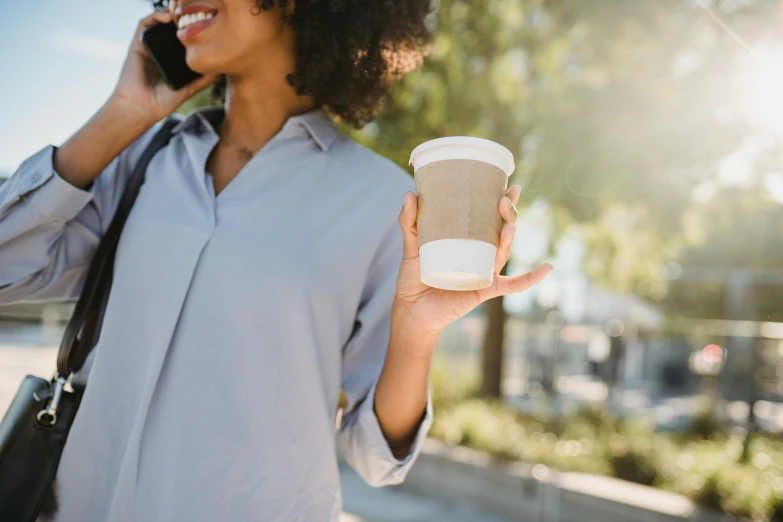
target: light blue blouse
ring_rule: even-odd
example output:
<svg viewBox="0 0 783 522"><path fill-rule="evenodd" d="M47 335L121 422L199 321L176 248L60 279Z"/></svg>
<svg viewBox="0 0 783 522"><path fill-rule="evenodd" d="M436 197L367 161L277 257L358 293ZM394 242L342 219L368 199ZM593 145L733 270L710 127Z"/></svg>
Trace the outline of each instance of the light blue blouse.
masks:
<svg viewBox="0 0 783 522"><path fill-rule="evenodd" d="M323 112L317 110L289 119L281 130L216 197L204 164L219 138L213 128L224 114L221 107L197 110L178 124L170 144L155 156L119 243L112 289L97 347L81 377L89 373L89 383L62 456L56 483L60 508L55 519L62 522L179 521L337 521L342 506L333 434L340 387L349 400L339 428L348 461L369 484L379 486L403 481L433 420L430 401L410 455L401 461L392 456L373 409L374 392L389 340L391 308L402 251L402 238L397 221L406 190L414 190L413 179L396 165L342 136ZM68 184L53 170L51 145L29 157L0 189L0 302L77 297L95 247L108 225L133 166L160 123L141 136L104 170L87 191Z"/></svg>

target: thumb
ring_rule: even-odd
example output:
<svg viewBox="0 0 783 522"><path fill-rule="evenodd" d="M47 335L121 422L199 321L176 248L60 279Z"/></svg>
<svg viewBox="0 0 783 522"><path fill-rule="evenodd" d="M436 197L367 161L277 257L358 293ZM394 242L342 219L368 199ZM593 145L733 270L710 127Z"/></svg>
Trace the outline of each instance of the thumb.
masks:
<svg viewBox="0 0 783 522"><path fill-rule="evenodd" d="M399 216L399 223L402 230L403 238L403 249L404 259L408 259L418 257L419 253L418 248L418 238L416 222L417 216L418 199L415 193L409 191L405 195L404 204Z"/></svg>

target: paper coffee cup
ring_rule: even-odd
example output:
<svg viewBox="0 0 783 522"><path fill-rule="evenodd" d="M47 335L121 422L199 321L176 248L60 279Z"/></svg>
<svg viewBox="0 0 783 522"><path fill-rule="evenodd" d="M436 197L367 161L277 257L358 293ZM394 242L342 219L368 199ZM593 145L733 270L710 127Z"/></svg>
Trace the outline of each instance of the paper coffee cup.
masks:
<svg viewBox="0 0 783 522"><path fill-rule="evenodd" d="M425 142L412 151L410 162L413 166L418 202L417 225L422 283L433 287L448 290L475 290L490 286L493 280L494 266L502 223L498 205L507 190L508 177L514 172L514 157L508 149L492 141L470 137L449 137Z"/></svg>

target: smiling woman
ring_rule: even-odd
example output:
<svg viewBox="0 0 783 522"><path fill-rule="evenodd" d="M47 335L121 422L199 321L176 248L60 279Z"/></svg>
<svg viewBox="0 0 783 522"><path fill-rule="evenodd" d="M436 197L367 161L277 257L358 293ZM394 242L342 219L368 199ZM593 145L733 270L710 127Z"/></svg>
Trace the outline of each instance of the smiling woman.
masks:
<svg viewBox="0 0 783 522"><path fill-rule="evenodd" d="M152 3L156 9L169 9L177 17L179 38L188 45L188 65L197 72L224 74L233 66L246 67L252 63L273 58L266 42L285 31L281 24L286 23L295 35L296 66L286 80L299 94L312 96L317 106L357 128L372 120L395 81L421 64L431 37L424 21L430 9L429 0L375 0L371 2L356 0L321 1L315 0L202 0L191 2L157 0ZM213 93L217 101L223 98L226 78L221 76L215 84ZM218 24L225 24L227 31L218 37ZM207 37L208 26L215 26L215 35ZM249 12L256 14L251 19L245 15ZM196 37L203 31L203 41Z"/></svg>
<svg viewBox="0 0 783 522"><path fill-rule="evenodd" d="M25 161L0 191L0 304L23 300L70 299L82 293L90 264L103 265L94 252L111 241L117 207L128 209L128 187L137 187L136 169L149 165L112 257L111 288L89 363L61 370L83 394L56 470L54 520L96 522L254 520L339 521L341 494L333 428L341 388L346 398L339 428L347 461L369 485L400 484L414 463L434 417L427 376L441 330L491 297L522 291L545 277L551 266L512 278L498 274L508 259L521 187L514 184L496 204L503 221L491 287L456 293L421 283L416 224L418 199L409 173L338 132L334 117L358 126L373 118L394 81L421 61L428 35L424 21L431 0L265 0L172 0L139 22L114 92L100 110L61 146L48 145ZM169 88L143 41L146 30L170 31L174 22L181 47L170 32L168 42L199 76L180 89ZM220 77L226 100L175 120L160 121Z"/></svg>

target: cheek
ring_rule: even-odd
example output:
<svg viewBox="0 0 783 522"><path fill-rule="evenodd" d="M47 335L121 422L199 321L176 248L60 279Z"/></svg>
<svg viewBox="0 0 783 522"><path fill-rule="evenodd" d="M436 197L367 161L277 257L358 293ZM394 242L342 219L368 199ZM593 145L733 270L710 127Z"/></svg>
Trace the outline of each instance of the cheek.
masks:
<svg viewBox="0 0 783 522"><path fill-rule="evenodd" d="M187 62L192 69L204 73L228 73L241 72L258 60L271 48L281 46L290 46L288 40L289 27L283 19L281 11L277 8L255 14L255 0L225 0L220 7L218 16L210 27L203 34L204 38L194 41L187 46Z"/></svg>
<svg viewBox="0 0 783 522"><path fill-rule="evenodd" d="M283 19L283 11L277 6L267 10L261 10L257 5L265 2L261 0L225 0L226 17L230 30L233 43L245 51L272 46L283 31L286 25Z"/></svg>
<svg viewBox="0 0 783 522"><path fill-rule="evenodd" d="M186 59L188 64L192 69L202 73L209 73L214 74L235 72L235 64L240 60L248 45L242 35L242 30L238 30L237 23L233 22L225 13L220 13L213 23L203 34L202 38L187 45Z"/></svg>

